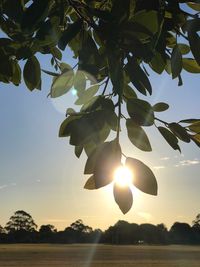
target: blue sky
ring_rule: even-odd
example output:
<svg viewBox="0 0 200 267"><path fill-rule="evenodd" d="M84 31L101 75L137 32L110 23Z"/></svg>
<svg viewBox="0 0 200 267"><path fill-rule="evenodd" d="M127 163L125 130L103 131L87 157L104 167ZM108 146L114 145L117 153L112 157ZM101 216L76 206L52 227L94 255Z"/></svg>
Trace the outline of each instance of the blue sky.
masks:
<svg viewBox="0 0 200 267"><path fill-rule="evenodd" d="M199 193L200 183L200 156L199 149L193 143L187 144L181 143L182 153L172 150L153 127L147 129L152 146L153 152L141 152L131 144L126 136L126 129L122 126L121 142L124 153L131 157L135 157L143 161L153 169L158 181L159 193L157 197L150 196L135 190L133 206L127 215L123 215L114 202L110 186L92 192L83 189L87 177L83 175L84 164L87 157L83 156L78 160L75 156L72 147L67 139L58 138L58 131L60 123L64 120L66 107L72 107L75 98L70 92L62 99L51 100L47 96L51 83L51 78L43 74L43 80L42 91L29 92L22 83L18 88L11 85L1 84L0 95L0 123L1 127L0 136L0 224L4 226L13 212L19 209L23 209L32 215L38 225L50 223L55 225L59 229L63 229L75 220L81 218L87 224L95 228L106 228L120 219L138 223L150 222L155 224L164 222L169 228L174 221L185 221L190 223L200 211L200 197ZM193 75L183 72L184 86L177 87L177 80L173 80L166 74L161 76L152 74L150 78L153 88L153 95L148 100L153 104L160 101L168 102L170 106L169 110L159 115L160 118L169 121L178 121L185 118L200 117L200 107L199 102L200 96L199 83L200 79L199 75ZM47 62L43 56L41 65L47 68Z"/></svg>

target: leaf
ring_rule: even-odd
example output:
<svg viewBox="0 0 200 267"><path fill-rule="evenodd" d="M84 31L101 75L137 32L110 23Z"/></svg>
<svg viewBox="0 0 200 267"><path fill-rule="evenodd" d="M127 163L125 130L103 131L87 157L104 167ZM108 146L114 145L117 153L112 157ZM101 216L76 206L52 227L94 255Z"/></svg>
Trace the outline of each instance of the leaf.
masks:
<svg viewBox="0 0 200 267"><path fill-rule="evenodd" d="M93 175L89 177L84 186L85 189L92 190L97 189L95 183L94 175Z"/></svg>
<svg viewBox="0 0 200 267"><path fill-rule="evenodd" d="M125 100L135 98L137 98L137 96L133 88L130 86L126 84L125 83L123 90L123 92Z"/></svg>
<svg viewBox="0 0 200 267"><path fill-rule="evenodd" d="M115 142L117 141L113 141L111 142L106 142L98 146L91 154L88 158L85 167L84 174L92 174L95 172L97 164L98 164L98 168L101 167L100 165L102 165L102 168L106 167L106 168L110 169L107 171L112 172L113 170L113 163L120 161L121 157L121 150L120 146ZM103 166L104 164L102 163L105 163L105 166Z"/></svg>
<svg viewBox="0 0 200 267"><path fill-rule="evenodd" d="M200 53L199 49L200 43L200 39L199 35L195 32L194 31L193 29L189 29L188 32L188 37L191 50L194 57L198 64L199 66L200 64Z"/></svg>
<svg viewBox="0 0 200 267"><path fill-rule="evenodd" d="M158 102L160 103L157 103L152 107L155 113L156 112L161 112L166 111L169 107L169 105L168 104L163 102Z"/></svg>
<svg viewBox="0 0 200 267"><path fill-rule="evenodd" d="M131 58L131 59L128 60L127 67L128 74L132 83L139 92L145 95L146 95L146 90L148 91L151 96L152 92L152 88L148 78L144 71L141 68L137 63L136 61Z"/></svg>
<svg viewBox="0 0 200 267"><path fill-rule="evenodd" d="M61 96L65 94L70 90L73 85L74 78L74 74L73 71L67 71L55 78L55 80L54 80L51 88L51 92L50 93L52 98L55 98Z"/></svg>
<svg viewBox="0 0 200 267"><path fill-rule="evenodd" d="M180 148L178 144L178 140L176 136L170 131L167 128L160 126L159 125L158 129L161 134L170 146L175 150L179 150L181 152Z"/></svg>
<svg viewBox="0 0 200 267"><path fill-rule="evenodd" d="M13 62L13 74L12 79L13 85L14 83L17 87L21 82L21 69L18 63L17 62Z"/></svg>
<svg viewBox="0 0 200 267"><path fill-rule="evenodd" d="M154 113L151 105L146 101L139 99L135 98L127 101L127 110L129 115L133 120L136 123L140 125L146 126L150 126L153 125L154 121Z"/></svg>
<svg viewBox="0 0 200 267"><path fill-rule="evenodd" d="M192 123L200 121L200 119L184 119L186 120L181 120L180 123Z"/></svg>
<svg viewBox="0 0 200 267"><path fill-rule="evenodd" d="M120 187L116 184L114 184L113 189L113 193L115 201L119 207L123 214L125 214L131 209L133 202L133 198L131 189L128 187L130 186Z"/></svg>
<svg viewBox="0 0 200 267"><path fill-rule="evenodd" d="M134 123L135 122L131 119L127 119L126 121L126 125L128 134L128 136L133 145L134 145L141 150L146 151L152 151L152 149L148 138L145 132L141 127Z"/></svg>
<svg viewBox="0 0 200 267"><path fill-rule="evenodd" d="M171 131L181 140L188 143L190 142L190 138L187 132L184 127L183 127L177 123L170 123L168 126Z"/></svg>
<svg viewBox="0 0 200 267"><path fill-rule="evenodd" d="M156 179L153 173L149 167L139 160L134 158L127 158L125 164L134 174L133 183L135 187L136 187L145 193L153 195L157 195L158 186L157 183Z"/></svg>
<svg viewBox="0 0 200 267"><path fill-rule="evenodd" d="M59 130L59 137L65 137L70 136L71 132L71 127L70 123L75 120L79 119L82 116L74 116L70 115L72 116L68 116L62 123Z"/></svg>
<svg viewBox="0 0 200 267"><path fill-rule="evenodd" d="M200 133L200 120L198 121L197 121L188 126L188 128L192 131L196 133Z"/></svg>
<svg viewBox="0 0 200 267"><path fill-rule="evenodd" d="M178 46L177 44L173 49L171 57L171 65L172 75L172 79L173 79L179 76L181 72L182 68L182 56Z"/></svg>
<svg viewBox="0 0 200 267"><path fill-rule="evenodd" d="M166 64L166 63L161 54L157 52L156 52L154 56L151 60L150 62L150 66L156 73L160 74L164 71Z"/></svg>
<svg viewBox="0 0 200 267"><path fill-rule="evenodd" d="M77 157L78 159L80 157L83 150L83 147L81 146L75 146L75 154Z"/></svg>
<svg viewBox="0 0 200 267"><path fill-rule="evenodd" d="M145 27L153 34L154 34L158 31L159 27L158 20L158 13L154 10L149 11L143 10L141 11L136 13L131 21L139 24Z"/></svg>
<svg viewBox="0 0 200 267"><path fill-rule="evenodd" d="M99 85L94 85L92 86L85 91L84 91L78 95L80 95L80 96L75 103L77 105L81 105L87 103L97 92L99 88Z"/></svg>
<svg viewBox="0 0 200 267"><path fill-rule="evenodd" d="M194 143L199 147L200 147L200 134L195 134L197 135L192 135L190 136Z"/></svg>
<svg viewBox="0 0 200 267"><path fill-rule="evenodd" d="M79 19L72 24L68 24L68 25L67 29L63 32L61 38L59 39L58 46L61 50L65 50L66 47L71 40L80 32L81 28L81 27L83 23L82 19Z"/></svg>
<svg viewBox="0 0 200 267"><path fill-rule="evenodd" d="M188 6L194 10L199 11L200 11L200 3L192 3L192 1L186 4L188 5Z"/></svg>
<svg viewBox="0 0 200 267"><path fill-rule="evenodd" d="M200 67L196 61L195 59L189 58L183 58L182 63L183 63L183 67L187 72L194 73L200 73Z"/></svg>
<svg viewBox="0 0 200 267"><path fill-rule="evenodd" d="M21 25L21 29L26 32L33 32L34 30L38 28L40 22L44 20L47 17L49 10L50 1L46 0L39 0L35 1L27 8L22 17Z"/></svg>
<svg viewBox="0 0 200 267"><path fill-rule="evenodd" d="M178 45L179 51L180 51L182 55L188 54L190 52L190 48L187 44L179 43Z"/></svg>
<svg viewBox="0 0 200 267"><path fill-rule="evenodd" d="M43 72L49 75L54 77L58 77L60 75L57 73L46 70L42 69Z"/></svg>
<svg viewBox="0 0 200 267"><path fill-rule="evenodd" d="M29 90L31 90L31 91L38 87L41 81L41 71L39 62L35 56L33 56L27 60L23 70L23 75L25 83Z"/></svg>
<svg viewBox="0 0 200 267"><path fill-rule="evenodd" d="M74 88L79 92L80 90L80 92L84 90L85 90L86 86L86 79L85 75L83 71L77 71L74 78Z"/></svg>

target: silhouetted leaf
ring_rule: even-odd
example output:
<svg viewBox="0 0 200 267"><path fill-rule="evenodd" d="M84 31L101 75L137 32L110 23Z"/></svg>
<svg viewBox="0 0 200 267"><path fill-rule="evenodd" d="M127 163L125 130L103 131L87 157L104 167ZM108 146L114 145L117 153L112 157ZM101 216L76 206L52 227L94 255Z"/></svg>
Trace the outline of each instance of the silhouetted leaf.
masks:
<svg viewBox="0 0 200 267"><path fill-rule="evenodd" d="M63 32L61 37L58 43L58 47L62 50L65 50L66 47L69 42L80 32L82 24L83 23L81 19L78 20L72 24L68 24L67 29Z"/></svg>
<svg viewBox="0 0 200 267"><path fill-rule="evenodd" d="M178 46L177 44L173 49L171 57L171 63L172 77L173 79L179 76L181 72L182 68L182 56Z"/></svg>
<svg viewBox="0 0 200 267"><path fill-rule="evenodd" d="M35 30L39 25L40 22L44 20L47 17L49 9L50 1L46 0L39 0L35 1L27 8L22 17L21 26L21 27L23 31L31 32Z"/></svg>
<svg viewBox="0 0 200 267"><path fill-rule="evenodd" d="M187 44L179 43L178 45L179 51L180 51L182 55L188 54L190 52L190 48Z"/></svg>
<svg viewBox="0 0 200 267"><path fill-rule="evenodd" d="M133 119L134 122L140 125L146 126L150 126L153 125L154 121L154 113L151 105L146 101L140 99L134 98L127 101L127 108L129 116Z"/></svg>
<svg viewBox="0 0 200 267"><path fill-rule="evenodd" d="M59 133L59 137L65 137L70 136L71 132L71 127L70 123L75 120L79 119L82 116L68 116L62 123L60 127Z"/></svg>
<svg viewBox="0 0 200 267"><path fill-rule="evenodd" d="M190 136L194 143L199 147L200 147L200 134L195 134L197 135L192 135Z"/></svg>
<svg viewBox="0 0 200 267"><path fill-rule="evenodd" d="M50 95L51 93L51 97L54 98L61 96L65 94L70 90L73 85L74 78L74 74L73 71L67 71L55 78L55 79L52 85Z"/></svg>
<svg viewBox="0 0 200 267"><path fill-rule="evenodd" d="M157 195L157 190L158 188L156 179L153 173L149 167L139 160L134 158L127 158L125 164L134 174L133 181L134 186L135 186L139 189L145 193L153 195Z"/></svg>
<svg viewBox="0 0 200 267"><path fill-rule="evenodd" d="M159 125L158 129L161 134L170 146L175 150L179 150L181 152L180 148L178 144L178 140L176 136L170 131L167 128L160 126Z"/></svg>
<svg viewBox="0 0 200 267"><path fill-rule="evenodd" d="M197 60L195 60L191 58L183 58L182 63L183 63L183 67L187 72L194 73L200 73L200 67L196 61Z"/></svg>
<svg viewBox="0 0 200 267"><path fill-rule="evenodd" d="M12 80L13 84L17 85L18 86L21 82L21 69L18 63L17 62L13 62L13 73Z"/></svg>
<svg viewBox="0 0 200 267"><path fill-rule="evenodd" d="M23 74L24 79L25 83L29 90L33 90L39 86L41 79L41 71L39 62L35 56L29 58L26 63L24 67Z"/></svg>
<svg viewBox="0 0 200 267"><path fill-rule="evenodd" d="M128 136L130 140L135 146L141 150L146 151L151 151L152 149L148 138L145 132L141 126L136 125L132 119L128 119L126 120L126 124L128 135Z"/></svg>
<svg viewBox="0 0 200 267"><path fill-rule="evenodd" d="M75 154L77 157L78 159L80 157L83 150L83 147L81 146L75 146Z"/></svg>
<svg viewBox="0 0 200 267"><path fill-rule="evenodd" d="M115 201L118 205L123 214L125 214L131 209L133 201L133 198L131 189L127 186L121 187L116 184L114 184L113 189L113 193Z"/></svg>
<svg viewBox="0 0 200 267"><path fill-rule="evenodd" d="M125 86L124 84L123 92L125 100L132 99L133 98L137 98L137 96L133 88L130 86L126 84Z"/></svg>
<svg viewBox="0 0 200 267"><path fill-rule="evenodd" d="M199 49L200 43L200 39L199 35L195 32L194 33L193 29L189 29L191 30L188 30L188 37L191 50L194 57L198 64L199 66L200 64L200 53Z"/></svg>
<svg viewBox="0 0 200 267"><path fill-rule="evenodd" d="M42 69L43 72L51 76L55 77L59 76L59 74L54 72L49 71Z"/></svg>
<svg viewBox="0 0 200 267"><path fill-rule="evenodd" d="M169 129L181 140L188 143L190 142L190 138L187 132L184 127L183 127L177 123L170 123L169 125Z"/></svg>
<svg viewBox="0 0 200 267"><path fill-rule="evenodd" d="M85 189L92 190L97 189L95 183L94 175L93 175L89 177L84 186Z"/></svg>
<svg viewBox="0 0 200 267"><path fill-rule="evenodd" d="M166 111L169 107L169 105L168 104L163 102L158 102L160 103L157 103L152 107L155 113L156 112L161 112Z"/></svg>
<svg viewBox="0 0 200 267"><path fill-rule="evenodd" d="M148 78L145 73L137 63L136 61L131 58L132 59L129 59L127 66L127 70L131 81L132 83L139 92L145 95L146 95L146 90L148 91L151 96L152 92L152 88Z"/></svg>
<svg viewBox="0 0 200 267"><path fill-rule="evenodd" d="M181 120L180 123L192 123L200 121L200 119L184 119L186 120Z"/></svg>
<svg viewBox="0 0 200 267"><path fill-rule="evenodd" d="M189 129L194 132L199 134L200 132L200 120L198 121L197 121L188 126Z"/></svg>

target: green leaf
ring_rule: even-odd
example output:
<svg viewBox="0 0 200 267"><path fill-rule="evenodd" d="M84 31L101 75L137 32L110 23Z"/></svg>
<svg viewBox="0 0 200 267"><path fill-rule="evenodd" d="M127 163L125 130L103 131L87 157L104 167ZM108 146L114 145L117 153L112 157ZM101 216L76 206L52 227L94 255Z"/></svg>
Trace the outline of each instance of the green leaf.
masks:
<svg viewBox="0 0 200 267"><path fill-rule="evenodd" d="M137 98L137 96L133 88L130 86L126 84L125 83L123 90L123 92L125 100L132 99L133 98Z"/></svg>
<svg viewBox="0 0 200 267"><path fill-rule="evenodd" d="M199 35L195 32L194 31L193 29L189 29L188 32L188 37L191 50L194 57L198 64L199 66L200 64L200 53L199 49L200 43L200 39Z"/></svg>
<svg viewBox="0 0 200 267"><path fill-rule="evenodd" d="M136 61L131 58L131 59L128 60L127 67L128 74L130 78L131 82L139 92L145 95L146 95L146 90L148 91L151 96L152 92L152 88L148 78L144 71L141 68L137 63Z"/></svg>
<svg viewBox="0 0 200 267"><path fill-rule="evenodd" d="M125 214L131 209L133 202L133 198L131 189L128 187L130 186L120 187L116 184L114 184L113 189L113 193L115 201L119 207L123 214Z"/></svg>
<svg viewBox="0 0 200 267"><path fill-rule="evenodd" d="M192 1L186 4L188 5L188 6L194 10L199 11L200 11L200 3L192 3Z"/></svg>
<svg viewBox="0 0 200 267"><path fill-rule="evenodd" d="M139 99L135 98L127 101L127 110L129 115L133 120L136 123L140 125L146 126L150 126L153 125L154 121L154 113L151 105L146 101Z"/></svg>
<svg viewBox="0 0 200 267"><path fill-rule="evenodd" d="M51 88L51 92L50 93L52 98L55 98L61 96L65 94L72 88L74 79L74 75L73 71L67 71L55 78L55 80L54 80Z"/></svg>
<svg viewBox="0 0 200 267"><path fill-rule="evenodd" d="M149 167L139 160L134 158L127 158L125 164L134 174L133 182L134 186L145 193L153 195L157 195L157 192L158 188L156 179L153 173Z"/></svg>
<svg viewBox="0 0 200 267"><path fill-rule="evenodd" d="M79 92L80 90L80 92L84 90L85 90L86 86L86 79L85 75L83 71L77 71L74 78L74 88Z"/></svg>
<svg viewBox="0 0 200 267"><path fill-rule="evenodd" d="M183 127L177 123L170 123L168 126L171 131L181 140L188 143L190 142L190 138L187 132L184 127Z"/></svg>
<svg viewBox="0 0 200 267"><path fill-rule="evenodd" d="M62 50L65 50L66 47L71 40L80 32L81 28L81 27L83 23L82 19L79 19L72 24L68 24L68 25L67 29L63 32L61 37L58 43L58 47Z"/></svg>
<svg viewBox="0 0 200 267"><path fill-rule="evenodd" d="M31 90L31 91L38 87L41 81L41 71L39 62L35 56L33 56L27 60L23 70L23 75L25 83L29 90Z"/></svg>
<svg viewBox="0 0 200 267"><path fill-rule="evenodd" d="M87 103L97 92L99 88L99 85L94 85L92 86L85 91L79 93L79 97L75 103L77 105L81 105Z"/></svg>
<svg viewBox="0 0 200 267"><path fill-rule="evenodd" d="M186 44L180 43L179 42L178 47L182 55L188 54L190 51L190 47Z"/></svg>
<svg viewBox="0 0 200 267"><path fill-rule="evenodd" d="M195 134L197 135L192 135L190 136L194 143L199 147L200 147L200 134Z"/></svg>
<svg viewBox="0 0 200 267"><path fill-rule="evenodd" d="M176 136L170 131L167 128L160 126L159 125L158 129L161 134L170 146L175 150L179 150L181 152L180 148L178 144L178 140Z"/></svg>
<svg viewBox="0 0 200 267"><path fill-rule="evenodd" d="M75 154L77 157L78 159L80 157L83 150L83 147L81 146L75 146Z"/></svg>
<svg viewBox="0 0 200 267"><path fill-rule="evenodd" d="M39 27L40 22L44 20L47 16L49 11L50 2L52 1L44 0L39 0L35 1L27 8L22 17L21 25L21 29L26 32L32 32Z"/></svg>
<svg viewBox="0 0 200 267"><path fill-rule="evenodd" d="M150 62L150 64L149 64L152 69L157 73L160 74L164 71L166 64L166 63L161 54L157 52L156 52L154 56Z"/></svg>
<svg viewBox="0 0 200 267"><path fill-rule="evenodd" d="M186 120L181 120L180 123L192 123L200 121L200 119L184 119Z"/></svg>
<svg viewBox="0 0 200 267"><path fill-rule="evenodd" d="M94 175L90 176L92 177L89 177L84 186L85 189L92 190L97 189L95 183Z"/></svg>
<svg viewBox="0 0 200 267"><path fill-rule="evenodd" d="M14 83L17 87L21 82L21 69L18 63L17 62L13 62L13 74L12 79L13 85Z"/></svg>
<svg viewBox="0 0 200 267"><path fill-rule="evenodd" d="M43 72L49 75L54 77L58 77L60 75L57 73L46 70L42 69Z"/></svg>
<svg viewBox="0 0 200 267"><path fill-rule="evenodd" d="M159 27L158 20L158 13L154 10L149 11L143 10L134 15L133 19L131 21L139 24L143 26L149 30L152 34L154 34L158 31Z"/></svg>
<svg viewBox="0 0 200 267"><path fill-rule="evenodd" d="M152 151L152 149L148 138L145 132L141 127L134 123L135 122L131 119L127 119L126 121L126 125L128 134L128 136L133 145L134 145L141 150L146 151Z"/></svg>
<svg viewBox="0 0 200 267"><path fill-rule="evenodd" d="M183 58L182 64L183 62L183 67L187 72L194 73L200 73L200 67L196 61L195 59L189 58Z"/></svg>
<svg viewBox="0 0 200 267"><path fill-rule="evenodd" d="M62 123L60 127L59 133L59 137L65 137L70 136L71 132L71 122L75 120L77 120L82 116L68 116Z"/></svg>
<svg viewBox="0 0 200 267"><path fill-rule="evenodd" d="M160 103L157 103L152 107L155 113L156 112L161 112L166 111L169 107L169 105L168 104L163 102L158 102Z"/></svg>
<svg viewBox="0 0 200 267"><path fill-rule="evenodd" d="M171 57L171 65L172 75L172 79L173 79L179 76L181 72L182 68L182 55L179 49L178 45L176 45L173 49Z"/></svg>
<svg viewBox="0 0 200 267"><path fill-rule="evenodd" d="M194 132L199 134L200 132L200 120L198 121L197 121L188 126L189 129Z"/></svg>

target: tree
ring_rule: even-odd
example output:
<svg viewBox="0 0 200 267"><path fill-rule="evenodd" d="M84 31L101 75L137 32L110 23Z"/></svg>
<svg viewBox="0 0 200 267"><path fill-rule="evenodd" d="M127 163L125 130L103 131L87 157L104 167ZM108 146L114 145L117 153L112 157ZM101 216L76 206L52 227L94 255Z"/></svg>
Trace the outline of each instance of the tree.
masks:
<svg viewBox="0 0 200 267"><path fill-rule="evenodd" d="M45 234L49 234L57 232L56 228L54 228L56 227L50 224L46 224L48 225L41 225L40 229L39 230L40 233Z"/></svg>
<svg viewBox="0 0 200 267"><path fill-rule="evenodd" d="M200 9L200 0L128 0L124 1L116 0L86 0L82 1L78 0L36 0L32 1L2 0L0 4L0 26L6 37L0 38L0 60L5 63L0 65L0 81L18 86L21 82L22 75L28 90L41 89L41 71L53 77L52 84L49 95L53 98L61 96L72 90L78 96L75 104L81 106L79 113L70 108L67 109L66 118L61 125L59 132L59 137L69 137L78 158L84 150L88 158L85 167L84 174L92 174L84 186L88 190L97 189L113 182L113 168L120 165L122 156L126 158L125 164L135 171L134 185L142 191L149 194L157 195L157 184L155 176L148 166L137 159L125 156L121 150L120 141L120 120L126 120L127 135L133 145L144 151L152 151L151 144L143 127L156 127L159 133L173 149L181 151L179 139L189 144L190 140L200 147L200 119L182 119L178 122L166 122L158 114L170 108L167 103L157 103L153 106L146 100L141 99L141 95L152 95L152 87L148 76L152 71L160 75L165 71L174 79L178 79L178 85L182 85L181 71L184 70L190 73L200 73L200 52L198 48L200 41L198 33L200 25L199 13ZM121 191L115 184L114 189L115 200L124 214L132 207L132 193L128 186ZM49 54L51 58L50 62L55 71L42 69L37 57L38 53ZM77 63L72 67L62 61L62 53L66 48L70 48ZM115 131L115 138L111 141L107 140L111 131ZM128 115L122 113L122 104L126 108ZM23 67L19 64L21 60L26 61Z"/></svg>
<svg viewBox="0 0 200 267"><path fill-rule="evenodd" d="M192 221L193 227L200 229L200 214L198 214L193 222Z"/></svg>
<svg viewBox="0 0 200 267"><path fill-rule="evenodd" d="M15 212L13 216L11 216L9 221L7 223L5 228L8 232L13 233L11 232L22 231L33 232L36 230L37 226L34 221L30 214L22 210L19 210Z"/></svg>

